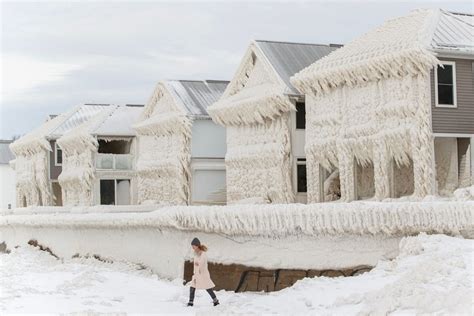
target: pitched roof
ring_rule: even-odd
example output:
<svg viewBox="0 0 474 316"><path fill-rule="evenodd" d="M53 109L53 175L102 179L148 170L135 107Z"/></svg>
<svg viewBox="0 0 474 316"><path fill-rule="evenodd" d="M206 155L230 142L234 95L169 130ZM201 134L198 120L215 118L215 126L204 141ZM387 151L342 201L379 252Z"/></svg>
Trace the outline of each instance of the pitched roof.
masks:
<svg viewBox="0 0 474 316"><path fill-rule="evenodd" d="M110 106L107 104L84 104L76 107L65 120L49 133L46 136L46 137L55 139L61 137L65 133L75 128L101 112Z"/></svg>
<svg viewBox="0 0 474 316"><path fill-rule="evenodd" d="M91 132L93 135L102 136L133 136L137 133L132 129L132 125L137 121L140 115L143 110L143 106L133 106L115 105L113 111L110 112L108 116L97 125Z"/></svg>
<svg viewBox="0 0 474 316"><path fill-rule="evenodd" d="M261 40L254 41L264 54L271 65L279 76L287 86L290 91L296 94L300 94L293 86L290 81L290 77L311 64L339 48L342 45L331 45L300 43L284 42Z"/></svg>
<svg viewBox="0 0 474 316"><path fill-rule="evenodd" d="M9 146L12 142L12 140L0 140L0 164L8 164L10 160L16 159L15 158L9 147Z"/></svg>
<svg viewBox="0 0 474 316"><path fill-rule="evenodd" d="M432 36L431 47L435 50L440 50L444 51L449 50L470 52L474 52L474 18L473 14L448 12L449 11L439 10L436 26Z"/></svg>
<svg viewBox="0 0 474 316"><path fill-rule="evenodd" d="M169 80L165 82L172 94L183 107L187 114L193 116L208 116L207 107L217 101L220 97L229 83L228 81L208 80L201 81L193 80Z"/></svg>
<svg viewBox="0 0 474 316"><path fill-rule="evenodd" d="M337 86L346 84L350 86L359 83L394 76L415 75L421 72L427 72L439 62L433 53L433 40L436 34L442 34L449 29L444 23L456 24L458 28L467 25L463 20L453 16L445 11L424 9L422 10L414 10L407 15L386 21L380 26L373 29L304 69L291 78L291 82L301 90L306 92L323 93ZM438 43L441 46L447 38ZM457 40L452 36L451 43Z"/></svg>

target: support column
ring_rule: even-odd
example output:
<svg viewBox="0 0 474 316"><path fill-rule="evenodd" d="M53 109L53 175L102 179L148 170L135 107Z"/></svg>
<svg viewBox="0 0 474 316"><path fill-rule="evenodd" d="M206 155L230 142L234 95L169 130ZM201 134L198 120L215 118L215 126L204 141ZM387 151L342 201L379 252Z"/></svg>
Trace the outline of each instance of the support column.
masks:
<svg viewBox="0 0 474 316"><path fill-rule="evenodd" d="M436 178L434 151L434 138L432 133L430 88L429 83L429 73L416 76L416 94L418 102L417 107L415 120L417 126L412 129L410 134L412 143L413 153L414 185L414 196L423 197L427 195L433 195L437 192L435 188Z"/></svg>
<svg viewBox="0 0 474 316"><path fill-rule="evenodd" d="M324 202L323 196L322 191L323 193L323 186L321 168L320 164L313 159L308 153L307 155L306 167L307 171L307 204L314 203Z"/></svg>
<svg viewBox="0 0 474 316"><path fill-rule="evenodd" d="M391 181L393 178L393 170L391 162L386 145L384 144L384 140L380 140L375 143L374 158L374 172L375 192L375 196L377 200L382 200L391 197Z"/></svg>
<svg viewBox="0 0 474 316"><path fill-rule="evenodd" d="M351 154L345 153L340 150L338 145L338 151L339 171L341 191L341 201L348 202L352 201L356 199L355 194L356 190L355 189L355 168L354 156Z"/></svg>

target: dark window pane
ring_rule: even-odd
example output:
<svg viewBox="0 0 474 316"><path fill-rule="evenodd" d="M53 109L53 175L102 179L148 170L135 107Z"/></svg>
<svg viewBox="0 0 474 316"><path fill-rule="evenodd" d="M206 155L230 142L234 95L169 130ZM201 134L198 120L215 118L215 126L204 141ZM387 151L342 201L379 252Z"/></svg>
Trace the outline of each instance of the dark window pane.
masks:
<svg viewBox="0 0 474 316"><path fill-rule="evenodd" d="M438 66L438 83L447 84L453 84L453 66L451 65L443 65L444 67Z"/></svg>
<svg viewBox="0 0 474 316"><path fill-rule="evenodd" d="M99 153L118 154L129 154L130 152L130 148L131 142L122 140L118 140L106 141L102 139L98 141L99 145L98 151Z"/></svg>
<svg viewBox="0 0 474 316"><path fill-rule="evenodd" d="M453 90L453 86L451 85L438 85L438 104L454 105Z"/></svg>
<svg viewBox="0 0 474 316"><path fill-rule="evenodd" d="M58 148L55 150L57 151L56 154L56 163L58 164L62 164L62 150Z"/></svg>
<svg viewBox="0 0 474 316"><path fill-rule="evenodd" d="M114 205L115 203L115 180L100 180L100 195L101 205Z"/></svg>
<svg viewBox="0 0 474 316"><path fill-rule="evenodd" d="M296 105L296 111L297 109L296 116L296 128L299 129L305 129L305 103L303 102L297 102Z"/></svg>
<svg viewBox="0 0 474 316"><path fill-rule="evenodd" d="M306 169L306 165L297 165L297 191L300 192L307 192L307 188Z"/></svg>

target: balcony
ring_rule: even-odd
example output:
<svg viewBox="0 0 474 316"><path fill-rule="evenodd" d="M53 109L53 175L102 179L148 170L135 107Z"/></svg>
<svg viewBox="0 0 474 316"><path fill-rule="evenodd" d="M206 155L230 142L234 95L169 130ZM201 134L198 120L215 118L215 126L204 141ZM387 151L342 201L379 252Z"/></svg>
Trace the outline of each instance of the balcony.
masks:
<svg viewBox="0 0 474 316"><path fill-rule="evenodd" d="M104 154L100 153L96 155L96 161L95 165L97 170L133 170L133 154Z"/></svg>

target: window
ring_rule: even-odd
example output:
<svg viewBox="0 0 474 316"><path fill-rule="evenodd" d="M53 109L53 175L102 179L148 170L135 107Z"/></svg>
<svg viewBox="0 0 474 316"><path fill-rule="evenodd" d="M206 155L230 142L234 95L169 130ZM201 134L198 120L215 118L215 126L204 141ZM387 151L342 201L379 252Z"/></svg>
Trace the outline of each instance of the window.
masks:
<svg viewBox="0 0 474 316"><path fill-rule="evenodd" d="M303 102L296 102L296 111L297 109L296 116L296 129L305 129L305 103Z"/></svg>
<svg viewBox="0 0 474 316"><path fill-rule="evenodd" d="M297 192L300 193L306 193L307 191L307 187L306 166L306 159L302 158L298 158L297 161Z"/></svg>
<svg viewBox="0 0 474 316"><path fill-rule="evenodd" d="M444 62L438 66L435 72L435 87L436 107L457 107L456 92L456 71L455 62Z"/></svg>
<svg viewBox="0 0 474 316"><path fill-rule="evenodd" d="M62 151L60 147L59 147L57 143L55 143L55 165L57 166L61 166L62 164Z"/></svg>
<svg viewBox="0 0 474 316"><path fill-rule="evenodd" d="M130 205L130 179L112 179L108 180L102 179L100 182L100 205Z"/></svg>

